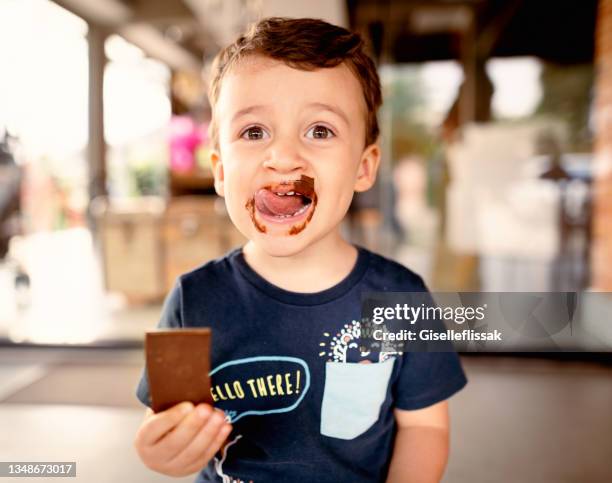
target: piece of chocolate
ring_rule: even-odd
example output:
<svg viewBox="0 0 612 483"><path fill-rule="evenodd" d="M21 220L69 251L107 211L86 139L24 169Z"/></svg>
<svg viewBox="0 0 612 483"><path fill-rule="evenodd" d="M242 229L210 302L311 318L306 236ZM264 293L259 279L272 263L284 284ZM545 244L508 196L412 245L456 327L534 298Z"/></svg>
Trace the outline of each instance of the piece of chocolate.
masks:
<svg viewBox="0 0 612 483"><path fill-rule="evenodd" d="M294 183L295 187L295 190L308 197L312 199L314 192L314 178L305 175L301 175L300 179Z"/></svg>
<svg viewBox="0 0 612 483"><path fill-rule="evenodd" d="M210 358L211 330L207 328L193 329L155 330L147 331L145 341L146 363L151 399L151 407L156 413L167 409L183 401L191 401L194 405L203 402L212 404L210 373Z"/></svg>

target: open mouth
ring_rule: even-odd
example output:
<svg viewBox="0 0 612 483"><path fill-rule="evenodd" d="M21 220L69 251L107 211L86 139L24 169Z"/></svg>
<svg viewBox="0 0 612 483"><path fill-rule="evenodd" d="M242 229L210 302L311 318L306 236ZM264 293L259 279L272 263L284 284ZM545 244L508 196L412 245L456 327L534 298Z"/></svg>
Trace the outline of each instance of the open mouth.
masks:
<svg viewBox="0 0 612 483"><path fill-rule="evenodd" d="M274 190L260 189L255 195L255 206L259 213L267 217L271 217L280 221L287 219L298 217L307 211L312 202L311 198L300 192L282 186Z"/></svg>
<svg viewBox="0 0 612 483"><path fill-rule="evenodd" d="M303 175L299 180L271 185L259 189L245 207L250 211L252 219L259 231L265 232L265 226L261 225L255 217L255 211L260 221L283 225L287 224L292 225L289 234L296 234L303 230L312 217L316 203L316 195L314 191L314 179Z"/></svg>

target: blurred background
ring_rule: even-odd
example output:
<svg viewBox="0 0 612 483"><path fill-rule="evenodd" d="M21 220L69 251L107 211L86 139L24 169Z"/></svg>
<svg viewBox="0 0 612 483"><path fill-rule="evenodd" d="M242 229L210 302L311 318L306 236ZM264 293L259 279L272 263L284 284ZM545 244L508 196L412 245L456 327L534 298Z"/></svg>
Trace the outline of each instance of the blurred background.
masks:
<svg viewBox="0 0 612 483"><path fill-rule="evenodd" d="M612 347L612 0L559 0L553 3L518 0L290 0L0 0L0 412L2 461L76 461L80 480L91 482L166 480L142 467L130 445L144 412L133 394L143 362L143 331L156 326L163 299L177 276L244 243L214 192L207 154L210 111L206 97L209 65L216 53L253 21L271 15L321 18L363 34L379 67L385 102L379 117L384 158L375 189L356 197L342 227L348 239L403 263L423 276L432 291L602 291L585 310L590 334L609 352ZM578 341L576 354L462 355L471 384L450 403L453 419L452 452L445 482L612 482L612 368L609 353L593 352L587 341Z"/></svg>

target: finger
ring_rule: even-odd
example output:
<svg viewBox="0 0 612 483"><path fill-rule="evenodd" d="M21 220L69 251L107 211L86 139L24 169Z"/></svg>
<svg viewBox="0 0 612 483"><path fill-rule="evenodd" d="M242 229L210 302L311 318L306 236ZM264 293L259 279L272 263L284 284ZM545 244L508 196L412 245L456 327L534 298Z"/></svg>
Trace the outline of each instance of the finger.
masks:
<svg viewBox="0 0 612 483"><path fill-rule="evenodd" d="M230 434L232 430L232 426L227 423L225 423L221 428L218 434L211 444L206 450L202 458L203 460L207 462L214 457L214 456L224 444Z"/></svg>
<svg viewBox="0 0 612 483"><path fill-rule="evenodd" d="M173 459L186 448L196 435L209 420L213 412L212 406L202 403L197 406L180 424L171 431L162 439L156 444L156 451L164 455L164 459L169 461Z"/></svg>
<svg viewBox="0 0 612 483"><path fill-rule="evenodd" d="M215 443L217 439L221 438L221 434L226 432L225 437L229 434L226 429L222 430L227 425L231 432L231 426L225 423L225 418L222 412L216 410L206 423L186 448L170 463L184 466L188 466L196 462L203 462L203 456L209 447Z"/></svg>
<svg viewBox="0 0 612 483"><path fill-rule="evenodd" d="M172 465L187 465L200 457L213 441L224 424L225 418L224 413L216 409L206 423L192 440L189 445L184 448L170 463Z"/></svg>
<svg viewBox="0 0 612 483"><path fill-rule="evenodd" d="M232 426L227 423L224 423L212 443L199 458L197 458L186 467L188 471L199 471L206 466L223 445L227 439L232 430Z"/></svg>
<svg viewBox="0 0 612 483"><path fill-rule="evenodd" d="M193 404L190 402L184 402L174 406L167 410L154 414L144 421L142 426L139 431L137 437L144 446L149 446L153 445L165 435L169 431L179 424L193 409Z"/></svg>

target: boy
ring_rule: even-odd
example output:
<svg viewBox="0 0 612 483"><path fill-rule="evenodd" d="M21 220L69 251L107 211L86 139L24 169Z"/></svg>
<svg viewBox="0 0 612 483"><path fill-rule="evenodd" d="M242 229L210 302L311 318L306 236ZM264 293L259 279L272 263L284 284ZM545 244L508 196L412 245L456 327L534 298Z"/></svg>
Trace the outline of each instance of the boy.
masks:
<svg viewBox="0 0 612 483"><path fill-rule="evenodd" d="M154 416L149 409L134 444L147 467L175 477L199 472L197 482L435 482L441 479L448 453L448 416L446 399L467 383L455 353L366 354L358 350L361 291L427 291L420 277L403 266L345 242L338 228L355 192L372 187L380 160L376 111L381 103L380 84L373 62L364 54L360 36L318 20L270 18L262 21L219 54L214 66L210 97L213 114L211 133L215 149L212 159L217 194L224 197L231 220L249 240L245 246L180 277L165 302L160 327L212 327L213 335L211 360L215 409L203 404L194 407L187 401ZM150 404L145 373L136 392L143 403Z"/></svg>

